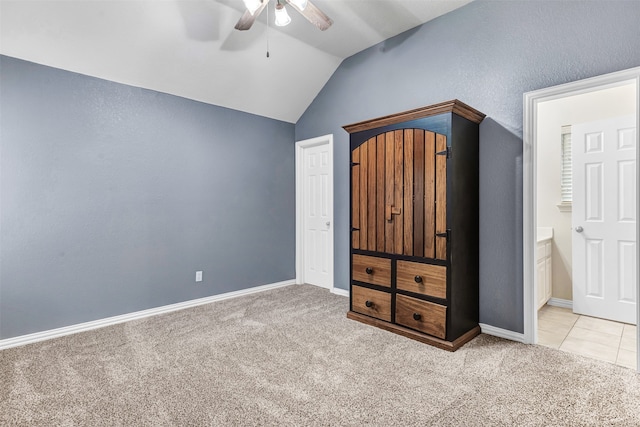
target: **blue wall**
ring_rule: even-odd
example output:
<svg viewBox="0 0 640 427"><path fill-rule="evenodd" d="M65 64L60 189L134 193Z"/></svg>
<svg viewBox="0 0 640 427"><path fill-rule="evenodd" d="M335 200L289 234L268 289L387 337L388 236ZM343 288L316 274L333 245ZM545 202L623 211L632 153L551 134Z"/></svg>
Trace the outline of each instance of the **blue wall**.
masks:
<svg viewBox="0 0 640 427"><path fill-rule="evenodd" d="M633 67L640 66L640 2L536 1L477 1L353 56L344 61L296 125L296 139L300 140L329 133L334 133L335 189L335 284L342 289L348 288L349 213L349 156L348 135L340 126L456 98L487 114L480 133L480 322L523 333L522 256L522 153L523 93L542 88Z"/></svg>
<svg viewBox="0 0 640 427"><path fill-rule="evenodd" d="M295 274L295 224L294 125L244 113L0 56L0 180L0 340L26 334L293 278ZM195 284L195 270L204 270L204 282Z"/></svg>

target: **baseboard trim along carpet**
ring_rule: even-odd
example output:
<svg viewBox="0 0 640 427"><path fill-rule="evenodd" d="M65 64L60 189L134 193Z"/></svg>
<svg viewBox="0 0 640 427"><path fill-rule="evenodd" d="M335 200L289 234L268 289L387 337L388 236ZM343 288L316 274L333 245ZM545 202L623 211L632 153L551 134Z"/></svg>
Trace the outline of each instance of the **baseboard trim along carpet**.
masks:
<svg viewBox="0 0 640 427"><path fill-rule="evenodd" d="M340 296L349 297L349 291L344 289L334 287L331 289L331 293L335 294Z"/></svg>
<svg viewBox="0 0 640 427"><path fill-rule="evenodd" d="M564 308L572 309L573 305L572 300L561 299L557 298L551 298L547 303L548 305L553 306Z"/></svg>
<svg viewBox="0 0 640 427"><path fill-rule="evenodd" d="M480 323L481 331L482 333L522 343L526 343L525 340L524 334L515 332L485 324Z"/></svg>
<svg viewBox="0 0 640 427"><path fill-rule="evenodd" d="M193 307L214 302L256 293L296 284L294 279L283 281L254 287L187 301L154 308L87 322L6 339L0 341L0 350L6 349L64 336L130 321Z"/></svg>

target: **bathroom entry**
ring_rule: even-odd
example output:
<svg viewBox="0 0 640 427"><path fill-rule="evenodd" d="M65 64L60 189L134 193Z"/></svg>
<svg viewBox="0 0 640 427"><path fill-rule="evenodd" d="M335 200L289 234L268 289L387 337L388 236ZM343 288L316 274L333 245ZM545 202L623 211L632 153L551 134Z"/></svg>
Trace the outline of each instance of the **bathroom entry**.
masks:
<svg viewBox="0 0 640 427"><path fill-rule="evenodd" d="M637 204L636 129L636 114L631 114L572 125L572 171L573 175L572 232L573 308L574 313L632 324L636 324L636 283L637 267L636 263L637 245L636 238ZM636 89L632 85L630 93Z"/></svg>
<svg viewBox="0 0 640 427"><path fill-rule="evenodd" d="M635 150L636 90L635 81L539 103L537 126L537 176L536 180L537 226L553 228L551 266L552 305L572 307L575 313L636 324L636 229L636 185Z"/></svg>

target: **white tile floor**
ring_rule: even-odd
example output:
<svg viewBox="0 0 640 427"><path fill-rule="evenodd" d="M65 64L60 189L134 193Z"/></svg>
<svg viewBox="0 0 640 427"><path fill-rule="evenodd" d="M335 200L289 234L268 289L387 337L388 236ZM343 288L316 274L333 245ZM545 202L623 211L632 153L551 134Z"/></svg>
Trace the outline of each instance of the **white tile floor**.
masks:
<svg viewBox="0 0 640 427"><path fill-rule="evenodd" d="M612 363L632 369L636 369L637 360L636 356L637 346L636 326L575 314L569 309L545 305L538 311L538 344Z"/></svg>

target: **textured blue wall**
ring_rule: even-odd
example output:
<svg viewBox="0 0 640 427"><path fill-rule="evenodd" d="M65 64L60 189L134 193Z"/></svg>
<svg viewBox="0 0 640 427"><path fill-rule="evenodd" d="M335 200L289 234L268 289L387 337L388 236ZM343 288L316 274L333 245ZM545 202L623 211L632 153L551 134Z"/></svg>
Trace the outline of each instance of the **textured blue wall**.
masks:
<svg viewBox="0 0 640 427"><path fill-rule="evenodd" d="M295 228L294 125L26 62L0 55L0 152L1 156L0 221L0 335L2 339L293 278L295 274ZM204 282L195 284L195 270L204 270Z"/></svg>
<svg viewBox="0 0 640 427"><path fill-rule="evenodd" d="M344 289L348 288L349 213L349 158L348 135L340 126L456 98L487 114L480 131L480 300L480 322L523 333L522 256L522 107L525 92L640 65L640 1L584 1L478 1L357 54L344 61L296 125L296 139L300 140L330 133L334 134L335 182L335 284Z"/></svg>

